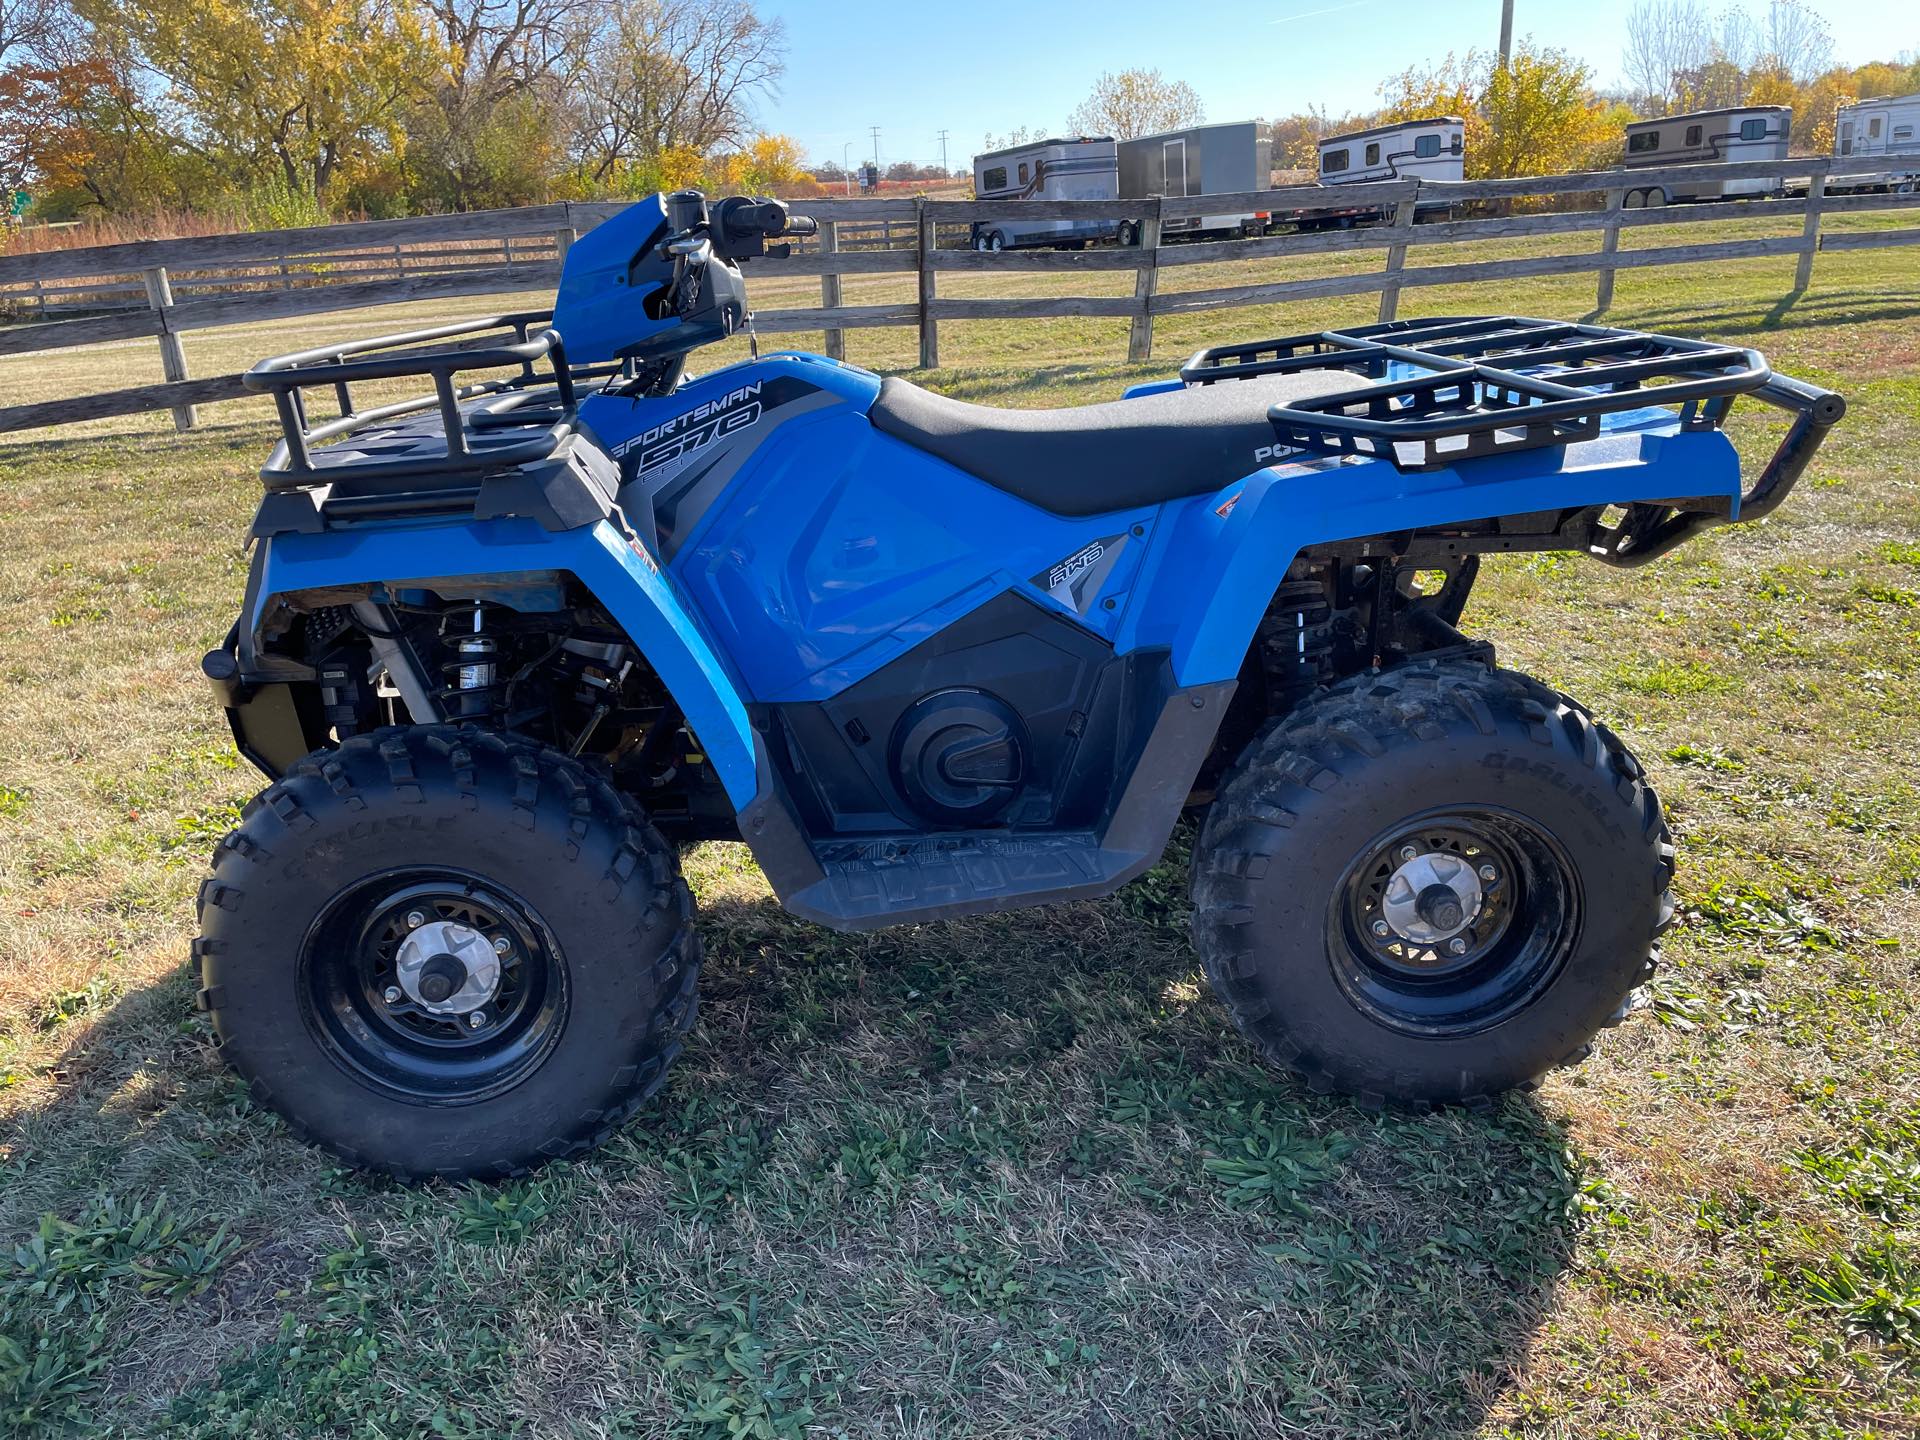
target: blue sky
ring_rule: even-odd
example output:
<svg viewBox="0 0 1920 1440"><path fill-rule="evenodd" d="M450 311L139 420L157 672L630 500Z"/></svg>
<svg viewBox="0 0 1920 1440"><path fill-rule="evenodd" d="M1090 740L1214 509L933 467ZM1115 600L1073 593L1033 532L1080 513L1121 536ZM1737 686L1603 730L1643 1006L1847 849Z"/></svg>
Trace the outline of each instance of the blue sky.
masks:
<svg viewBox="0 0 1920 1440"><path fill-rule="evenodd" d="M762 14L782 16L789 31L788 67L779 98L762 106L762 127L794 135L810 159L839 161L848 142L855 160L870 153L869 125L881 126L881 161L938 161L937 131L949 130L949 163L962 166L987 135L1021 127L1058 129L1101 71L1149 65L1196 88L1211 120L1269 118L1318 105L1336 114L1373 107L1385 77L1456 51L1497 46L1500 0L1266 0L1261 5L1207 0L1053 0L1044 4L927 4L920 0L758 0ZM1515 33L1574 52L1591 63L1602 87L1620 82L1624 25L1636 0L1517 0ZM1834 34L1836 61L1855 64L1920 50L1920 4L1913 0L1812 0Z"/></svg>

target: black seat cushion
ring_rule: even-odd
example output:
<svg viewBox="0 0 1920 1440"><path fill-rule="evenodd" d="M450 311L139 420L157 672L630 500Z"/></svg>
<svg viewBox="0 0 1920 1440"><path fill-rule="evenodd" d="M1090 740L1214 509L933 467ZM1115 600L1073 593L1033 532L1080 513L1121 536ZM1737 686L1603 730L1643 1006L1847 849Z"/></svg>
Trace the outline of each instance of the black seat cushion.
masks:
<svg viewBox="0 0 1920 1440"><path fill-rule="evenodd" d="M1213 384L1066 409L1038 410L1001 409L954 400L895 378L886 379L868 414L874 426L1043 509L1063 515L1088 515L1210 492L1248 474L1267 461L1255 453L1276 443L1266 412L1271 405L1353 387L1354 376L1340 371L1314 371Z"/></svg>

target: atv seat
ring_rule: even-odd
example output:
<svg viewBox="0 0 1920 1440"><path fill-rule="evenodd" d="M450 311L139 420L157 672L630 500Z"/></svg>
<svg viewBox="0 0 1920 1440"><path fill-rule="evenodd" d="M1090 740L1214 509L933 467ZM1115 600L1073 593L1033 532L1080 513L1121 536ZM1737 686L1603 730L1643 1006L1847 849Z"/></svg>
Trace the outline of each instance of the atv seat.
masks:
<svg viewBox="0 0 1920 1440"><path fill-rule="evenodd" d="M1080 516L1138 507L1217 490L1266 464L1277 437L1267 415L1270 406L1353 388L1354 376L1342 370L1319 370L1204 385L1066 409L1036 410L999 409L951 399L895 378L886 379L868 415L875 428L938 457L1000 489L1056 514Z"/></svg>

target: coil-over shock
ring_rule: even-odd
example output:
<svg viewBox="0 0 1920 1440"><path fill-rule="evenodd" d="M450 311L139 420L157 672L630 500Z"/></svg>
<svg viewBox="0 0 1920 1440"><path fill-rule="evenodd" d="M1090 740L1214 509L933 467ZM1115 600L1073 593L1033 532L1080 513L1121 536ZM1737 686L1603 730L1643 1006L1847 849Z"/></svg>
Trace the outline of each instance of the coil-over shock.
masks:
<svg viewBox="0 0 1920 1440"><path fill-rule="evenodd" d="M1333 678L1333 607L1325 585L1318 579L1282 581L1257 629L1254 649L1264 683L1265 715L1286 714L1314 689Z"/></svg>

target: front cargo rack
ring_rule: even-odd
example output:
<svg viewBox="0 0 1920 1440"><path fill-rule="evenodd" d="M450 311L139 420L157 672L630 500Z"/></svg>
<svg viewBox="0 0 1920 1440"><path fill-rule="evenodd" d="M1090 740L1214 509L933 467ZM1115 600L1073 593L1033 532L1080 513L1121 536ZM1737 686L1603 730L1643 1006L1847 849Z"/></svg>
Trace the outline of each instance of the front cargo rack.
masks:
<svg viewBox="0 0 1920 1440"><path fill-rule="evenodd" d="M1188 387L1315 371L1350 371L1356 383L1349 388L1274 404L1267 412L1281 446L1303 455L1384 459L1403 471L1428 471L1471 459L1591 440L1603 433L1603 416L1653 408L1672 409L1682 430L1717 430L1741 394L1792 413L1795 421L1757 482L1739 499L1739 519L1760 519L1784 499L1826 434L1845 412L1845 400L1830 391L1776 374L1753 349L1603 326L1511 316L1478 316L1395 321L1199 350L1179 372ZM1699 503L1635 504L1622 527L1595 534L1594 554L1617 565L1642 564L1727 516Z"/></svg>
<svg viewBox="0 0 1920 1440"><path fill-rule="evenodd" d="M548 326L549 312L527 312L488 317L318 348L264 360L243 376L247 389L274 395L283 434L260 474L270 492L318 484L395 480L453 482L552 458L576 428L578 383L618 368L569 369L560 334ZM428 393L356 410L352 386L418 376L432 381ZM392 428L391 422L437 410L440 429L429 436L419 425L409 426L406 444L367 444L373 431ZM316 424L308 419L307 391L318 388L331 389L338 414ZM462 383L455 379L461 372L505 369L513 373Z"/></svg>

